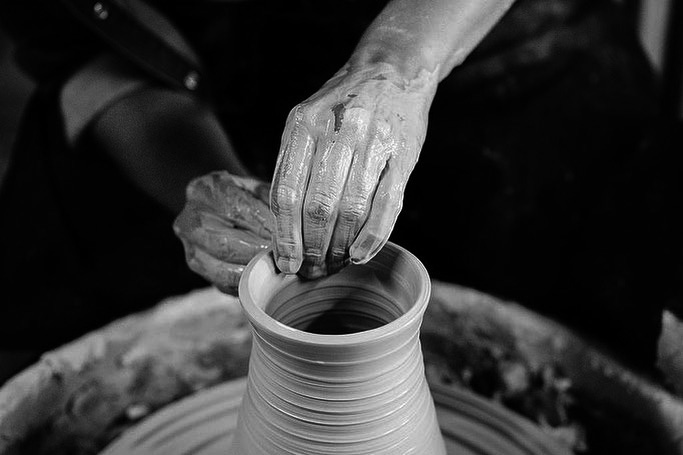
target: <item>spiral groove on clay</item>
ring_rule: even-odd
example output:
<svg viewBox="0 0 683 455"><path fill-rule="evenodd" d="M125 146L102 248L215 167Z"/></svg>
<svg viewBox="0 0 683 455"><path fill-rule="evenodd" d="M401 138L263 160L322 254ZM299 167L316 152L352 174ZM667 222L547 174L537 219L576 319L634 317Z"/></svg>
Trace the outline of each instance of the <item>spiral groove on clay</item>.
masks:
<svg viewBox="0 0 683 455"><path fill-rule="evenodd" d="M340 273L317 281L303 281L291 276L276 274L270 254L261 255L245 272L240 291L243 305L252 325L253 339L246 394L240 411L233 450L235 455L306 454L446 454L436 418L434 404L426 381L419 339L419 329L429 295L428 275L418 260L398 246L390 244L369 264L349 267Z"/></svg>

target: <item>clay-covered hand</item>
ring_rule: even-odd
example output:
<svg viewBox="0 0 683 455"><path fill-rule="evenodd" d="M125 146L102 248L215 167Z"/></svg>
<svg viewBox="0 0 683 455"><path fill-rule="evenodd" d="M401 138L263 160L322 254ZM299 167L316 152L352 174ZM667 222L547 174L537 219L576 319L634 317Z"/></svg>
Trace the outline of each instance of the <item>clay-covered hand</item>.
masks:
<svg viewBox="0 0 683 455"><path fill-rule="evenodd" d="M356 68L346 65L314 95L291 110L286 125L271 190L271 208L275 217L274 253L279 270L313 278L336 272L348 263L364 263L373 257L387 241L400 211L407 181L417 161L426 134L428 111L437 86L437 74L423 71L410 80L405 77L392 65L385 63L372 63Z"/></svg>
<svg viewBox="0 0 683 455"><path fill-rule="evenodd" d="M234 176L226 172L214 172L193 180L187 187L185 208L175 220L174 231L183 243L189 267L224 292L236 295L240 277L245 266L256 254L272 246L273 217L267 205L269 189L268 184L252 178Z"/></svg>

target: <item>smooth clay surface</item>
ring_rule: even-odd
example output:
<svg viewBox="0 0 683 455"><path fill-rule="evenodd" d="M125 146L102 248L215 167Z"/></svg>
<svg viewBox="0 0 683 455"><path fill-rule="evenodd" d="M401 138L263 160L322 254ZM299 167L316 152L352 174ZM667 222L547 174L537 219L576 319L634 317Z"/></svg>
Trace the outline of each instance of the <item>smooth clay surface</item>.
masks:
<svg viewBox="0 0 683 455"><path fill-rule="evenodd" d="M246 393L240 410L232 451L234 455L317 454L391 455L406 454L442 455L446 453L426 377L419 339L420 326L430 293L430 282L426 270L412 254L393 244L388 244L373 260L363 265L349 266L340 273L314 281L278 273L270 251L260 255L245 269L240 285L240 300L252 327L253 339Z"/></svg>
<svg viewBox="0 0 683 455"><path fill-rule="evenodd" d="M128 431L99 455L231 455L231 449L239 409L246 386L246 379L242 378L209 388L168 406ZM561 446L536 426L505 409L462 389L437 387L432 389L438 419L448 455L572 455L571 451Z"/></svg>

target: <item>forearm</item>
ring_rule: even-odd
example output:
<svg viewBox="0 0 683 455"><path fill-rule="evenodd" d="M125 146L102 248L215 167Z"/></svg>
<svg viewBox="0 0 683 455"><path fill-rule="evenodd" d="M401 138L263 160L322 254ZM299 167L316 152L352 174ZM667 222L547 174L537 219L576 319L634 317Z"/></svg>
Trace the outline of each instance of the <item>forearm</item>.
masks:
<svg viewBox="0 0 683 455"><path fill-rule="evenodd" d="M185 188L191 179L215 170L226 170L235 175L244 175L248 172L235 153L233 147L215 115L209 108L187 93L156 86L141 72L113 54L104 54L94 59L73 75L61 90L60 103L64 121L66 137L70 145L77 146L87 140L83 147L106 153L137 186L157 201L176 213L184 206Z"/></svg>
<svg viewBox="0 0 683 455"><path fill-rule="evenodd" d="M514 0L394 0L389 3L368 28L360 41L349 62L352 67L381 62L392 64L408 79L413 79L423 71L437 75L439 81L446 77L454 67L463 62L466 58L511 6Z"/></svg>
<svg viewBox="0 0 683 455"><path fill-rule="evenodd" d="M138 187L170 210L177 212L181 210L185 201L185 188L191 179L215 170L226 170L235 175L245 175L249 172L242 164L214 115L206 108L185 94L157 88L148 88L116 102L92 123L90 131L97 145L109 155Z"/></svg>

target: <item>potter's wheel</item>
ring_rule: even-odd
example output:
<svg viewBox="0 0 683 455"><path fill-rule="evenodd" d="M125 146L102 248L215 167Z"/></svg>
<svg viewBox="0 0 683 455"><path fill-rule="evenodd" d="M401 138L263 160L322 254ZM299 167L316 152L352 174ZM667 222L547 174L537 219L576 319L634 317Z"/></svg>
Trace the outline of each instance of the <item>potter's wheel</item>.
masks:
<svg viewBox="0 0 683 455"><path fill-rule="evenodd" d="M246 378L224 383L202 391L166 407L126 432L103 451L99 455L228 455L237 419L237 415L246 384ZM432 388L439 422L446 444L448 454L456 455L571 455L571 451L561 446L537 427L505 409L463 390L439 386Z"/></svg>

